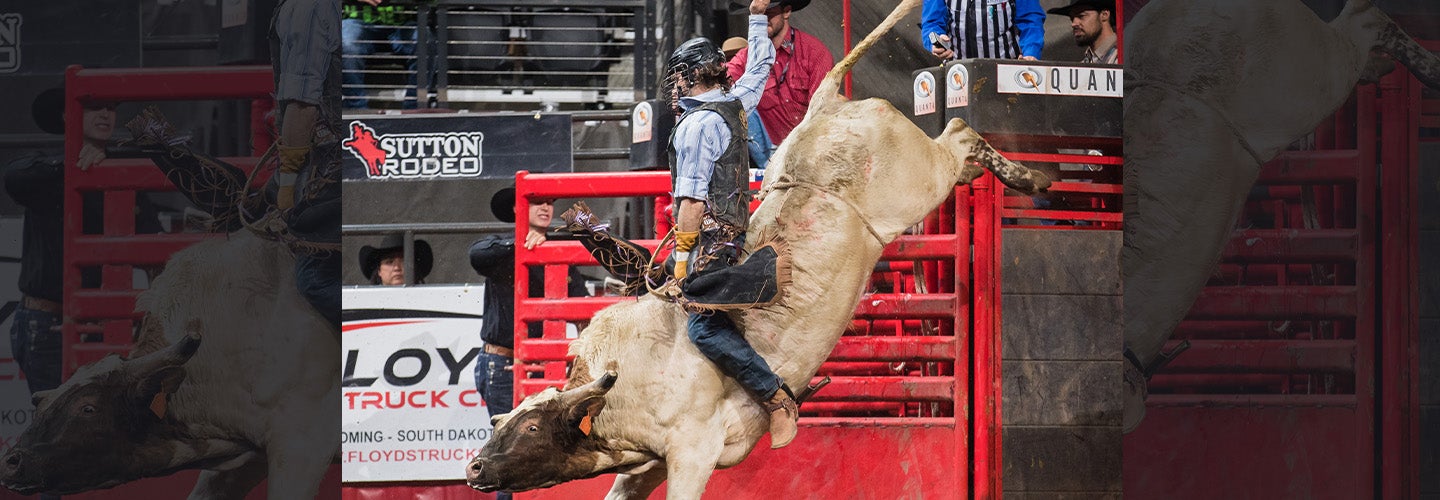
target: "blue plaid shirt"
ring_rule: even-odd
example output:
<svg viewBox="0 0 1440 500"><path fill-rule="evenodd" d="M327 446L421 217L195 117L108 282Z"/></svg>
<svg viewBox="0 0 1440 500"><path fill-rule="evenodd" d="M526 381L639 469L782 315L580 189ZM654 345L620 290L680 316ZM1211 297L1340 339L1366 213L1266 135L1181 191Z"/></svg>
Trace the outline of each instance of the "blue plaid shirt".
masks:
<svg viewBox="0 0 1440 500"><path fill-rule="evenodd" d="M685 198L704 200L708 192L709 181L715 164L729 143L731 134L722 117L716 112L701 112L684 118L675 128L671 140L676 152L676 173L674 199ZM706 102L720 102L739 99L748 115L758 104L776 53L767 33L767 17L763 15L750 15L748 26L748 54L745 72L728 93L718 88L699 95L680 98L680 108L687 110Z"/></svg>
<svg viewBox="0 0 1440 500"><path fill-rule="evenodd" d="M286 0L277 7L272 22L272 30L278 44L279 71L275 76L276 84L275 98L278 103L292 100L320 106L325 85L325 78L333 57L337 56L341 46L340 29L341 8L338 0Z"/></svg>

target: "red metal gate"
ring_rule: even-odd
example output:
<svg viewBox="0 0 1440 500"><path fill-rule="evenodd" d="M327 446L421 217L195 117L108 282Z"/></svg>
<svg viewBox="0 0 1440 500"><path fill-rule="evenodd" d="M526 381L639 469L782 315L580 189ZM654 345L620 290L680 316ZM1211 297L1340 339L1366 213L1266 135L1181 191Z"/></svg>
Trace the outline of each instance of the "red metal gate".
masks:
<svg viewBox="0 0 1440 500"><path fill-rule="evenodd" d="M759 448L743 464L715 474L706 493L720 498L746 496L762 490L777 497L814 495L819 487L827 496L883 498L906 492L943 497L998 498L1000 490L999 259L998 190L992 189L993 177L987 176L970 187L957 187L955 197L926 222L937 234L903 236L886 248L882 259L913 270L915 260L944 273L906 281L887 293L867 293L856 312L856 320L819 373L831 375L834 382L806 405L800 439L782 451ZM516 400L563 382L567 360L564 322L588 320L594 312L627 297L565 298L567 266L593 264L593 260L577 242L555 242L530 251L516 248L516 297L527 297L530 266L545 266L544 298L517 300L515 332L526 332L526 323L543 322L544 334L540 339L516 338ZM530 198L651 197L669 192L668 173L578 174L529 175L523 172L517 176L517 211L524 214ZM603 496L613 479L608 476L524 494L528 498L566 498ZM654 248L657 240L637 242ZM915 289L918 280L929 294ZM968 258L973 244L974 263Z"/></svg>
<svg viewBox="0 0 1440 500"><path fill-rule="evenodd" d="M64 228L63 377L68 378L77 368L113 353L128 353L134 334L134 303L139 291L132 280L134 270L162 266L172 253L204 239L222 235L204 233L136 234L136 193L143 191L172 191L176 189L149 160L109 159L84 172L75 167L82 142L82 103L93 99L112 102L237 99L251 99L252 156L222 159L249 172L271 142L264 116L272 107L273 82L269 66L136 69L84 69L74 65L66 71ZM103 192L103 234L83 234L82 192ZM100 267L99 288L82 287L82 269Z"/></svg>
<svg viewBox="0 0 1440 500"><path fill-rule="evenodd" d="M171 191L175 189L149 160L109 159L83 172L76 167L82 136L82 103L94 100L114 102L240 99L250 100L251 156L221 159L249 172L273 141L265 116L273 108L271 68L262 66L114 69L85 69L73 65L66 70L64 226L63 377L67 378L79 367L113 353L126 354L131 348L137 316L133 312L135 297L140 293L132 279L134 270L162 266L173 252L205 239L224 235L203 233L136 234L136 196L139 191ZM180 498L194 485L198 472L184 471L165 477L144 479L97 492L78 494L72 498L109 498L113 497ZM82 192L103 192L103 234L83 234ZM322 482L322 498L339 498L340 467L333 465ZM99 288L82 288L81 269L100 267ZM263 483L246 498L265 498L265 487ZM256 184L266 181L267 175L257 175Z"/></svg>
<svg viewBox="0 0 1440 500"><path fill-rule="evenodd" d="M1253 498L1413 498L1418 496L1417 371L1414 215L1418 130L1418 82L1401 68L1377 85L1360 86L1351 102L1315 132L1315 150L1287 152L1265 166L1246 210L1246 229L1237 231L1224 253L1219 269L1166 349L1186 339L1192 347L1152 379L1146 421L1125 439L1125 493L1141 498L1223 498L1242 490Z"/></svg>

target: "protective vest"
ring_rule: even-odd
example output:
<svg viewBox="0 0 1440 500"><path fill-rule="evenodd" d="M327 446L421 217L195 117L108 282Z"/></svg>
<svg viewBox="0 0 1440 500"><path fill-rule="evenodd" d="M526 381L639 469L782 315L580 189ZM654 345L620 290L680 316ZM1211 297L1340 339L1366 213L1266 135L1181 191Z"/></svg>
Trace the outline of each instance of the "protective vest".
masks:
<svg viewBox="0 0 1440 500"><path fill-rule="evenodd" d="M739 100L718 102L707 102L689 109L677 121L676 130L681 121L695 113L703 111L714 111L721 116L730 132L730 142L716 162L709 182L706 203L706 215L742 234L748 228L749 208L752 197L749 187L749 171L750 161L746 143L747 131L743 105ZM672 179L677 178L677 161L673 141L668 147Z"/></svg>

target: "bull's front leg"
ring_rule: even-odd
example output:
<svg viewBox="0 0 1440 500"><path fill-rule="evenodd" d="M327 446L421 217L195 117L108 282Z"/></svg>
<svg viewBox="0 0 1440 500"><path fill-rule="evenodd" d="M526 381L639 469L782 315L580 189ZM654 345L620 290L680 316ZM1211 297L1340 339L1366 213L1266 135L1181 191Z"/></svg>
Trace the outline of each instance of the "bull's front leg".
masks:
<svg viewBox="0 0 1440 500"><path fill-rule="evenodd" d="M647 470L631 474L618 474L615 482L604 500L635 500L648 498L655 489L666 480L667 472L664 462L659 462Z"/></svg>
<svg viewBox="0 0 1440 500"><path fill-rule="evenodd" d="M340 435L334 431L334 423L340 419L340 389L338 385L329 388L323 396L315 397L297 391L289 401L285 401L272 417L271 429L274 434L266 446L269 464L268 498L314 498L320 488L321 481L340 450Z"/></svg>
<svg viewBox="0 0 1440 500"><path fill-rule="evenodd" d="M267 476L267 461L261 453L252 452L236 459L233 468L222 470L206 470L201 472L195 485L188 498L193 499L242 499Z"/></svg>
<svg viewBox="0 0 1440 500"><path fill-rule="evenodd" d="M684 441L673 446L665 458L666 472L668 476L667 493L667 500L700 500L724 447L722 432L717 429L699 429L692 433L676 433L677 436L685 436Z"/></svg>

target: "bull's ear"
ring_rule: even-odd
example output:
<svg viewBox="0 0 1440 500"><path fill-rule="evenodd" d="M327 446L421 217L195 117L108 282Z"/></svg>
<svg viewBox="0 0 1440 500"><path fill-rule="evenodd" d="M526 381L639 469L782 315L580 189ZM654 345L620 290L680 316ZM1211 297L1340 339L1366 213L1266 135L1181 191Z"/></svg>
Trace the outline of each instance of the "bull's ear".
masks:
<svg viewBox="0 0 1440 500"><path fill-rule="evenodd" d="M584 434L589 435L591 429L593 418L597 416L606 404L604 396L593 396L585 399L569 410L569 416L568 420L572 426L578 427Z"/></svg>
<svg viewBox="0 0 1440 500"><path fill-rule="evenodd" d="M137 391L141 401L157 418L164 418L168 404L168 395L174 393L187 376L183 366L167 366L143 377L138 383Z"/></svg>

